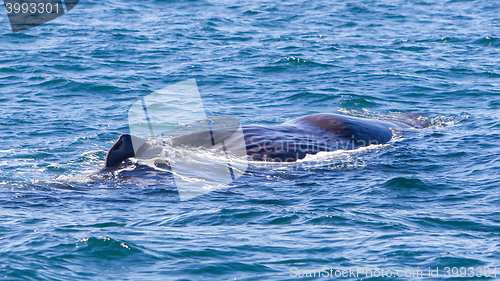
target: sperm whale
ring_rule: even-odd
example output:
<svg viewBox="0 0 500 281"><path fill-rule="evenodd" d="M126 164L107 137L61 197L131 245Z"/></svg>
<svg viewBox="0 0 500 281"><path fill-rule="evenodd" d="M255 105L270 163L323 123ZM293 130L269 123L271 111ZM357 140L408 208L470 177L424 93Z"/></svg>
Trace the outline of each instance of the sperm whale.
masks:
<svg viewBox="0 0 500 281"><path fill-rule="evenodd" d="M242 126L244 140L243 144L249 161L292 162L304 158L309 154L315 154L322 151L349 150L374 144L383 144L389 142L393 136L393 130L412 128L422 128L428 125L415 119L403 117L393 117L381 120L326 113L305 116L291 120L279 125L269 126L250 125ZM117 166L129 158L136 156L137 148L147 141L129 134L122 134L106 155L104 167L113 167ZM206 147L224 140L235 133L236 128L225 128L212 131L196 132L169 139L170 144L198 147Z"/></svg>

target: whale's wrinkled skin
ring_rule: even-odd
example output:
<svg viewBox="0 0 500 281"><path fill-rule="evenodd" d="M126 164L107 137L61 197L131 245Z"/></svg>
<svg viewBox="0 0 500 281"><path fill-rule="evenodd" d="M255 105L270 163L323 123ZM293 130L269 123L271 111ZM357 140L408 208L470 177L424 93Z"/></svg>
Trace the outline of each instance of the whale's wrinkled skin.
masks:
<svg viewBox="0 0 500 281"><path fill-rule="evenodd" d="M394 129L421 128L428 126L415 119L397 118L386 118L386 121L348 116L336 114L314 114L295 119L276 126L243 126L244 143L249 160L258 161L291 162L305 158L307 154L315 154L322 151L348 150L375 144L384 144L391 140ZM106 157L104 167L114 167L120 165L123 161L135 156L140 150L144 151L146 146L137 148L141 145L145 144L145 140L127 134L123 134L111 148ZM225 128L212 131L204 131L193 133L170 139L168 144L175 146L209 147L215 143L226 140L235 132L237 128ZM239 145L228 143L228 145Z"/></svg>

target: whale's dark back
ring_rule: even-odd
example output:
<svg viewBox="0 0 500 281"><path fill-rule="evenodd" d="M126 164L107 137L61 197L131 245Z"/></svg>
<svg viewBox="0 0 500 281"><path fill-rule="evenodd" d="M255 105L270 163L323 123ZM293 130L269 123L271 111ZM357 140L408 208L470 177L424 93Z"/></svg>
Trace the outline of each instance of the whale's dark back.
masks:
<svg viewBox="0 0 500 281"><path fill-rule="evenodd" d="M409 127L409 125L398 122L393 123L384 121L333 114L314 114L295 119L277 126L243 126L244 144L250 160L261 161L290 162L305 158L307 154L315 154L322 151L348 150L370 145L387 143L392 137L391 128ZM171 139L171 145L178 146L210 147L215 143L220 143L234 134L238 128L226 128L217 130L196 132ZM126 159L134 156L130 135L122 135L115 145L111 148L106 157L105 167L116 166Z"/></svg>
<svg viewBox="0 0 500 281"><path fill-rule="evenodd" d="M399 127L398 125L378 120L359 118L333 114L314 114L289 121L281 125L272 127L252 126L245 126L243 129L246 142L247 153L251 160L266 161L291 162L303 158L308 154L315 154L322 151L350 150L373 144L383 144L388 142L392 137L392 132L390 128L395 128Z"/></svg>

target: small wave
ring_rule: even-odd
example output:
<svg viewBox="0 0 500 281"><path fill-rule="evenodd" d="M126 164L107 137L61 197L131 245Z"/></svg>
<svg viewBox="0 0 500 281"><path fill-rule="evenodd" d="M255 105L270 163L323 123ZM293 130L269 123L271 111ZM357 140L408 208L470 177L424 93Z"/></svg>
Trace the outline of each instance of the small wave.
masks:
<svg viewBox="0 0 500 281"><path fill-rule="evenodd" d="M317 102L322 102L334 100L338 98L338 96L330 94L318 93L309 92L305 91L307 92L302 92L296 93L287 97L279 99L282 100L292 101L299 100L305 100Z"/></svg>
<svg viewBox="0 0 500 281"><path fill-rule="evenodd" d="M113 239L109 237L104 236L99 238L95 237L90 237L81 239L76 245L76 253L83 253L87 256L95 256L95 257L111 259L122 258L129 256L135 255L142 252L139 248L132 244L127 242Z"/></svg>
<svg viewBox="0 0 500 281"><path fill-rule="evenodd" d="M92 181L91 177L89 177L90 173L89 175L81 174L64 174L59 176L54 179L54 183L71 183L84 184L88 183Z"/></svg>
<svg viewBox="0 0 500 281"><path fill-rule="evenodd" d="M429 122L431 126L438 127L443 127L452 126L456 124L464 121L470 118L470 114L464 112L454 116L449 116L441 115L428 118L428 122Z"/></svg>
<svg viewBox="0 0 500 281"><path fill-rule="evenodd" d="M320 63L309 60L308 60L293 56L289 56L282 59L281 59L275 63L278 64L287 64L287 65L291 64L299 66L319 67L329 67L333 66L329 64Z"/></svg>
<svg viewBox="0 0 500 281"><path fill-rule="evenodd" d="M476 44L486 46L484 47L497 46L498 44L498 39L490 36L486 36L480 39L475 41Z"/></svg>
<svg viewBox="0 0 500 281"><path fill-rule="evenodd" d="M340 103L340 107L343 109L356 108L372 108L377 106L378 104L374 102L368 100L362 97L350 97Z"/></svg>
<svg viewBox="0 0 500 281"><path fill-rule="evenodd" d="M345 5L346 9L346 10L354 14L360 14L371 13L371 11L366 6L358 4L353 3L349 3Z"/></svg>
<svg viewBox="0 0 500 281"><path fill-rule="evenodd" d="M429 189L430 190L432 188L427 185L421 180L417 178L397 177L396 177L389 180L384 183L384 186L391 188L404 189L421 189L425 190Z"/></svg>
<svg viewBox="0 0 500 281"><path fill-rule="evenodd" d="M400 121L399 118L404 118L408 122L412 123L414 126L433 127L441 127L452 126L458 123L465 121L471 117L469 113L463 112L457 115L435 115L427 113L421 112L407 112L395 110L391 111L392 115L386 115L374 112L369 110L365 108L361 111L356 109L340 108L339 111L345 114L363 118L371 118L384 121Z"/></svg>

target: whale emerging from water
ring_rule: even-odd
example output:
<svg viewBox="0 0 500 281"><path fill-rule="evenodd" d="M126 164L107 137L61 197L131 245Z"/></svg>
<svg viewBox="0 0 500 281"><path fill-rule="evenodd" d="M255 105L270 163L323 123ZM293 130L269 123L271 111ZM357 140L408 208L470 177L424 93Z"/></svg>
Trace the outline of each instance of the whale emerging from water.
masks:
<svg viewBox="0 0 500 281"><path fill-rule="evenodd" d="M315 154L322 151L349 150L374 144L384 144L391 140L394 130L413 128L422 128L429 125L416 119L405 116L392 116L380 120L355 117L337 114L324 114L310 115L291 120L282 124L273 126L242 126L244 141L240 143L245 147L248 160L258 161L291 162L304 158L309 154ZM127 134L122 134L106 155L104 167L116 167L129 158L136 157L140 152L148 149L146 140ZM208 147L225 140L230 142L229 137L235 133L238 128L224 128L211 131L204 131L192 133L169 139L168 143L173 146Z"/></svg>

